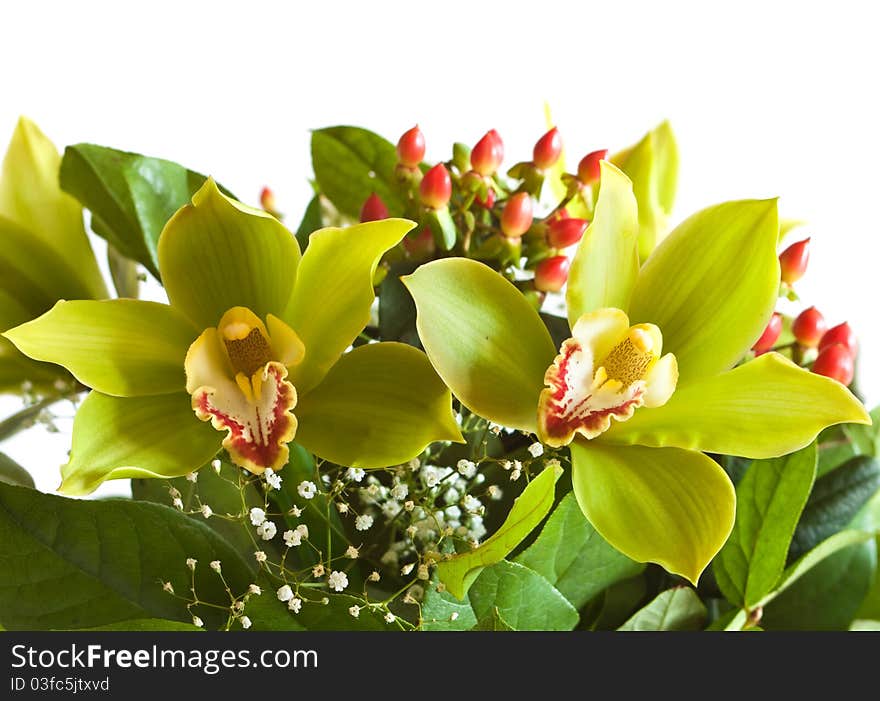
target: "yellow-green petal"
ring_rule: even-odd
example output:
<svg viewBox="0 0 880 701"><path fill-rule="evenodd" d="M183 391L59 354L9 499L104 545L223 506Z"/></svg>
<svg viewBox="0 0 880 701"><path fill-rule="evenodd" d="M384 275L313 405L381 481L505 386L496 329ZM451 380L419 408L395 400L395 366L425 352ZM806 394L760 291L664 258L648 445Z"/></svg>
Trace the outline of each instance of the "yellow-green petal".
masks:
<svg viewBox="0 0 880 701"><path fill-rule="evenodd" d="M416 224L404 219L387 219L344 228L328 228L312 233L300 267L292 297L283 318L297 333L305 344L306 352L303 362L291 370L291 377L301 394L316 386L369 322L371 306L375 297L373 278L377 265L385 252L397 245Z"/></svg>
<svg viewBox="0 0 880 701"><path fill-rule="evenodd" d="M864 407L852 393L837 381L808 372L777 353L767 353L727 373L700 379L678 388L664 406L651 409L640 408L629 421L615 425L601 437L601 441L618 444L636 444L657 447L667 446L761 459L777 457L804 448L826 427L847 422L869 424L871 420Z"/></svg>
<svg viewBox="0 0 880 701"><path fill-rule="evenodd" d="M569 322L572 327L583 314L602 308L618 308L626 312L639 271L638 238L638 210L630 180L617 168L606 161L602 161L600 187L594 218L578 246L572 262L567 287L566 300Z"/></svg>
<svg viewBox="0 0 880 701"><path fill-rule="evenodd" d="M581 509L598 532L613 546L632 559L641 562L654 562L696 584L701 574L730 534L735 516L735 493L732 483L719 465L701 453L672 448L623 447L577 440L571 444L573 489Z"/></svg>
<svg viewBox="0 0 880 701"><path fill-rule="evenodd" d="M482 263L462 258L449 258L424 265L402 280L415 300L417 311L417 330L430 360L453 393L471 411L502 425L532 432L536 430L538 400L544 385L544 374L556 356L556 349L546 328L532 306L512 284Z"/></svg>
<svg viewBox="0 0 880 701"><path fill-rule="evenodd" d="M299 422L295 440L312 452L335 463L354 467L375 468L401 464L421 453L433 441L464 442L453 415L450 393L432 368L424 353L408 345L397 343L380 343L361 346L343 356L314 390L302 398L294 411Z"/></svg>
<svg viewBox="0 0 880 701"><path fill-rule="evenodd" d="M675 229L644 264L632 295L630 317L633 323L652 322L661 328L664 339L664 350L675 354L678 360L681 386L694 378L718 373L733 366L761 335L777 301L780 274L776 248L778 226L775 200L745 200L716 205L693 215Z"/></svg>
<svg viewBox="0 0 880 701"><path fill-rule="evenodd" d="M4 336L13 342L20 351L31 358L63 366L82 383L103 393L116 396L155 395L185 390L184 360L186 352L197 334L189 322L167 305L139 300L118 299L99 301L86 300L62 301L40 317L6 332Z"/></svg>
<svg viewBox="0 0 880 701"><path fill-rule="evenodd" d="M63 481L58 491L71 496L91 494L103 481L126 478L169 478L182 476L197 469L209 461L219 450L222 436L207 423L199 421L193 413L189 395L182 393L132 398L111 397L92 391L79 408L74 421L70 461L62 467Z"/></svg>
<svg viewBox="0 0 880 701"><path fill-rule="evenodd" d="M84 229L82 210L78 202L60 189L59 176L61 157L53 144L32 121L23 117L19 120L5 156L0 177L0 215L13 221L55 252L58 258L66 262L69 274L75 276L85 291L83 296L98 298L107 297L107 290ZM55 295L55 299L69 293L62 291Z"/></svg>
<svg viewBox="0 0 880 701"><path fill-rule="evenodd" d="M199 329L216 326L225 311L236 306L247 307L263 320L270 313L280 315L288 304L294 285L300 253L295 237L275 218L265 212L244 205L222 194L210 177L192 198L192 203L183 207L168 221L160 237L158 247L159 268L170 303L185 315Z"/></svg>

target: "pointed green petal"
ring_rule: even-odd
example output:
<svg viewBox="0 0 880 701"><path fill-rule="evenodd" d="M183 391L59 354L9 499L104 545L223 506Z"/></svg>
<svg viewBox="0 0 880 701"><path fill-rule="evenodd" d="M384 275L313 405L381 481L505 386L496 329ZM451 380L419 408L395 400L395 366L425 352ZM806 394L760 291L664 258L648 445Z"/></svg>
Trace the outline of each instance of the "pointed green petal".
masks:
<svg viewBox="0 0 880 701"><path fill-rule="evenodd" d="M91 392L79 408L74 421L72 445L69 462L61 468L63 480L58 491L70 495L84 495L90 493L106 480L126 478L167 478L183 476L205 464L219 451L222 437L209 423L199 421L192 412L190 396L182 393L133 398L119 398Z"/></svg>
<svg viewBox="0 0 880 701"><path fill-rule="evenodd" d="M601 184L593 220L580 243L573 259L567 285L566 301L569 321L572 327L583 314L602 308L617 308L627 312L632 291L639 273L638 238L638 211L630 180L618 168L605 161L601 161Z"/></svg>
<svg viewBox="0 0 880 701"><path fill-rule="evenodd" d="M337 360L369 322L371 306L375 297L373 278L377 266L384 253L399 243L416 224L402 219L387 219L344 228L327 228L313 233L299 269L296 285L284 318L296 331L306 346L306 354L302 363L291 369L292 380L301 393L307 392L318 384Z"/></svg>
<svg viewBox="0 0 880 701"><path fill-rule="evenodd" d="M779 284L779 265L776 252L777 220L775 200L746 200L713 206L692 216L675 229L644 265L632 296L630 316L633 323L648 322L658 325L663 333L664 351L677 355L681 384L694 378L718 373L733 366L760 336L775 306Z"/></svg>
<svg viewBox="0 0 880 701"><path fill-rule="evenodd" d="M161 394L185 390L185 379L183 365L187 350L197 334L193 327L168 305L138 300L119 299L99 301L60 301L44 315L3 334L30 358L62 365L82 383L103 393L118 396L133 396Z"/></svg>
<svg viewBox="0 0 880 701"><path fill-rule="evenodd" d="M62 191L58 183L61 158L55 147L33 122L23 117L19 121L4 159L0 183L0 215L12 220L54 251L60 259L66 261L70 274L75 276L86 291L85 296L98 298L107 297L107 291L83 226L82 210L76 200ZM61 297L63 293L58 293L55 298Z"/></svg>
<svg viewBox="0 0 880 701"><path fill-rule="evenodd" d="M335 463L354 467L373 468L400 464L418 455L430 443L436 441L464 442L452 412L451 394L434 371L424 353L408 345L397 343L379 343L361 346L341 358L317 387L300 401L295 410L299 423L296 436L297 442L318 455Z"/></svg>
<svg viewBox="0 0 880 701"><path fill-rule="evenodd" d="M545 372L555 358L556 350L547 329L534 309L516 288L497 273L481 263L461 258L449 258L424 265L402 280L416 301L418 333L429 357L440 375L460 401L472 411L499 424L532 432L536 430L537 407Z"/></svg>
<svg viewBox="0 0 880 701"><path fill-rule="evenodd" d="M654 562L696 584L702 572L727 539L734 523L735 495L733 485L721 467L703 454L674 448L619 447L578 440L571 445L574 491L581 509L596 529L609 543L632 559L641 562Z"/></svg>
<svg viewBox="0 0 880 701"><path fill-rule="evenodd" d="M871 420L862 404L839 382L805 371L777 353L768 353L729 372L695 381L677 389L665 406L637 410L630 420L616 424L600 438L602 442L621 444L637 444L656 447L669 446L753 458L772 458L798 450L809 444L821 430L829 426L846 422L870 424Z"/></svg>
<svg viewBox="0 0 880 701"><path fill-rule="evenodd" d="M192 203L181 208L167 223L159 239L158 254L160 272L171 304L184 314L200 329L215 326L226 311L235 306L247 307L263 320L270 313L278 315L288 306L301 253L294 237L277 219L262 211L248 207L222 194L213 180L209 178L193 197Z"/></svg>

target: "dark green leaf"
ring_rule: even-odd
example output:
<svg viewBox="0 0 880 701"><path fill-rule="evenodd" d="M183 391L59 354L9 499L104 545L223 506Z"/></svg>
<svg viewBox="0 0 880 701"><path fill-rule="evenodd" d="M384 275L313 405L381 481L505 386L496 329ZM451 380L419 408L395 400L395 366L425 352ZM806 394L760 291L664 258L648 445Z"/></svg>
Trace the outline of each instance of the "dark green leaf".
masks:
<svg viewBox="0 0 880 701"><path fill-rule="evenodd" d="M158 279L159 275L156 249L160 233L168 219L182 206L188 203L195 192L205 182L205 176L168 161L91 144L77 144L66 148L60 169L60 181L62 189L77 198L93 214L92 227L96 233L103 237L123 255L142 264Z"/></svg>
<svg viewBox="0 0 880 701"><path fill-rule="evenodd" d="M460 601L446 591L440 592L435 591L436 579L427 589L421 608L421 619L420 626L422 630L431 631L457 631L468 630L474 627L478 622L468 599Z"/></svg>
<svg viewBox="0 0 880 701"><path fill-rule="evenodd" d="M404 211L404 203L398 194L398 187L395 175L397 160L396 149L394 145L374 133L362 128L347 126L337 126L317 130L312 133L311 148L312 161L316 179L321 192L344 214L357 219L365 200L373 193L377 194L388 208L390 216L400 216Z"/></svg>
<svg viewBox="0 0 880 701"><path fill-rule="evenodd" d="M516 562L526 566L543 576L578 609L605 589L619 581L632 577L644 570L644 565L631 560L608 544L596 531L585 518L573 494L569 493L560 502L547 521L534 543L516 558Z"/></svg>
<svg viewBox="0 0 880 701"><path fill-rule="evenodd" d="M523 565L506 561L502 561L484 569L471 587L469 593L470 602L477 620L481 621L492 614L493 609L497 609L500 616L514 630L572 630L578 621L578 613L563 595L541 576Z"/></svg>
<svg viewBox="0 0 880 701"><path fill-rule="evenodd" d="M381 285L378 296L379 302L378 312L380 341L400 341L421 349L421 345L415 325L416 317L416 309L412 297L401 282L400 277L411 273L418 267L418 263L403 261L391 265L388 273Z"/></svg>
<svg viewBox="0 0 880 701"><path fill-rule="evenodd" d="M872 457L862 455L853 458L817 480L796 529L789 553L789 561L792 561L835 533L847 527L867 501L880 489L880 464Z"/></svg>
<svg viewBox="0 0 880 701"><path fill-rule="evenodd" d="M645 598L647 588L644 576L639 576L616 583L608 588L596 598L597 610L594 619L589 627L593 630L615 630L631 617L641 601Z"/></svg>
<svg viewBox="0 0 880 701"><path fill-rule="evenodd" d="M571 338L571 333L568 321L566 318L543 312L540 315L552 338L554 344L558 349L566 339Z"/></svg>
<svg viewBox="0 0 880 701"><path fill-rule="evenodd" d="M0 453L0 482L11 485L23 487L34 488L35 485L32 477L28 471L11 458L4 453Z"/></svg>
<svg viewBox="0 0 880 701"><path fill-rule="evenodd" d="M200 632L204 630L190 623L159 619L132 619L114 623L82 629L80 630L86 631L179 631Z"/></svg>
<svg viewBox="0 0 880 701"><path fill-rule="evenodd" d="M515 629L505 621L497 607L492 607L490 614L478 622L474 629L481 631L512 631Z"/></svg>
<svg viewBox="0 0 880 701"><path fill-rule="evenodd" d="M183 621L190 620L183 603L162 590L162 581L170 581L178 593L188 594L191 574L184 561L190 557L197 559L195 584L200 600L226 607L230 601L219 577L207 566L210 561L221 560L225 579L235 593L244 593L254 572L229 544L208 527L166 506L125 500L89 501L66 499L28 489L0 484L0 601L0 620L9 629L80 628L139 618L161 618ZM197 612L209 626L223 620L214 609L199 606Z"/></svg>
<svg viewBox="0 0 880 701"><path fill-rule="evenodd" d="M297 230L295 235L300 247L301 251L305 252L309 242L310 235L315 231L321 229L324 225L322 215L322 208L320 199L320 195L315 195L310 201L305 211L301 222Z"/></svg>
<svg viewBox="0 0 880 701"><path fill-rule="evenodd" d="M622 631L665 631L700 630L703 626L707 617L706 609L694 590L686 587L679 587L662 592L653 601L637 612L625 623L618 629Z"/></svg>
<svg viewBox="0 0 880 701"><path fill-rule="evenodd" d="M737 487L737 512L735 525L728 540L714 561L713 568L719 588L733 605L751 607L773 590L783 571L792 537L814 481L817 459L815 443L805 449L781 458L754 461Z"/></svg>

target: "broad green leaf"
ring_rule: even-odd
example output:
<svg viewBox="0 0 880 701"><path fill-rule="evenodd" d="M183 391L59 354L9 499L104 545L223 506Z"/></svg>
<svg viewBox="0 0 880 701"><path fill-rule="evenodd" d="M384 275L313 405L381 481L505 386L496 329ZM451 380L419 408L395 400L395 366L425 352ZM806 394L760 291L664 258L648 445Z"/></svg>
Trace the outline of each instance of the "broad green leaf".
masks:
<svg viewBox="0 0 880 701"><path fill-rule="evenodd" d="M777 301L780 271L776 252L777 220L775 200L745 200L717 205L696 213L679 225L645 262L632 295L630 314L633 323L648 322L656 324L664 334L664 352L674 353L678 360L681 384L728 369L741 359L762 333Z"/></svg>
<svg viewBox="0 0 880 701"><path fill-rule="evenodd" d="M451 394L433 369L424 353L404 344L384 342L361 346L342 356L318 386L300 399L295 411L298 421L296 440L312 452L335 463L353 467L374 468L400 464L419 454L429 444L436 441L464 442L453 414Z"/></svg>
<svg viewBox="0 0 880 701"><path fill-rule="evenodd" d="M24 353L33 359L55 363L68 369L80 382L103 393L118 396L152 395L185 390L183 363L187 350L197 333L187 320L168 305L145 301L116 299L100 301L84 300L62 301L38 318L3 334Z"/></svg>
<svg viewBox="0 0 880 701"><path fill-rule="evenodd" d="M647 605L636 613L618 629L622 631L694 631L702 629L707 617L706 608L693 589L686 587L679 587L664 591Z"/></svg>
<svg viewBox="0 0 880 701"><path fill-rule="evenodd" d="M426 593L420 609L420 629L426 631L462 631L471 629L478 623L468 598L460 601L446 591L437 592L433 583L426 588Z"/></svg>
<svg viewBox="0 0 880 701"><path fill-rule="evenodd" d="M411 274L419 265L411 261L402 261L391 265L388 274L382 282L378 296L378 322L380 340L387 341L400 341L421 349L421 345L416 328L416 308L411 296L400 279L401 275Z"/></svg>
<svg viewBox="0 0 880 701"><path fill-rule="evenodd" d="M849 529L836 533L803 555L785 569L775 588L757 604L763 606L770 602L794 584L801 578L825 560L847 548L861 544L873 538L873 534L853 529Z"/></svg>
<svg viewBox="0 0 880 701"><path fill-rule="evenodd" d="M486 567L502 561L543 519L551 508L554 500L555 484L563 472L560 466L556 465L547 467L531 481L516 500L502 525L493 535L476 548L453 556L437 564L437 576L445 585L448 591L458 599L462 601L475 580ZM477 619L482 618L478 612Z"/></svg>
<svg viewBox="0 0 880 701"><path fill-rule="evenodd" d="M644 600L647 588L644 576L636 576L619 582L609 587L598 596L594 601L598 608L595 618L589 625L589 629L602 631L615 630L625 622Z"/></svg>
<svg viewBox="0 0 880 701"><path fill-rule="evenodd" d="M493 618L493 611L497 611L497 617L513 630L572 630L577 624L579 617L576 610L561 593L556 590L546 579L523 565L506 561L501 561L484 569L470 589L469 597L472 608L478 622Z"/></svg>
<svg viewBox="0 0 880 701"><path fill-rule="evenodd" d="M694 583L727 539L734 522L735 496L734 487L721 467L703 454L674 448L621 447L577 440L571 444L573 489L581 509L602 537L614 547L637 562L656 562L672 573L680 575Z"/></svg>
<svg viewBox="0 0 880 701"><path fill-rule="evenodd" d="M639 228L637 203L632 191L632 184L624 174L608 162L602 161L601 166L601 185L593 219L576 250L569 274L566 296L569 323L572 327L583 314L607 307L617 308L626 311L629 307L630 298L639 272L639 260L637 241Z"/></svg>
<svg viewBox="0 0 880 701"><path fill-rule="evenodd" d="M79 407L74 421L72 443L69 462L61 468L63 480L58 490L64 494L81 495L90 493L108 479L155 477L168 478L182 476L204 465L219 451L222 435L208 423L198 420L193 413L189 396L184 392L156 396L129 398L112 397L92 391Z"/></svg>
<svg viewBox="0 0 880 701"><path fill-rule="evenodd" d="M857 456L842 466L817 480L795 531L789 556L793 560L808 551L833 534L847 527L862 508L880 489L880 463L868 456Z"/></svg>
<svg viewBox="0 0 880 701"><path fill-rule="evenodd" d="M515 561L528 567L544 577L578 609L608 587L622 580L633 577L644 569L644 565L634 562L605 542L584 516L573 494L569 493L562 500L550 516L537 539Z"/></svg>
<svg viewBox="0 0 880 701"><path fill-rule="evenodd" d="M768 630L847 630L856 616L861 603L870 588L877 562L875 542L873 537L867 541L844 548L828 556L764 607L761 626Z"/></svg>
<svg viewBox="0 0 880 701"><path fill-rule="evenodd" d="M751 608L774 588L784 569L789 548L797 523L814 483L817 459L816 448L814 444L805 449L777 459L753 462L737 488L737 514L733 530L730 537L714 561L713 568L720 589L731 604Z"/></svg>
<svg viewBox="0 0 880 701"><path fill-rule="evenodd" d="M208 567L209 561L221 560L224 577L236 594L243 594L252 576L249 564L208 527L167 506L124 500L87 501L66 499L29 489L0 484L0 567L4 573L0 583L0 618L7 629L66 629L102 625L139 618L159 618L189 621L184 602L163 591L162 582L170 582L179 594L189 594L192 574L184 562L191 557L196 559L195 584L200 601L226 607L230 601L219 577ZM226 619L224 614L204 605L195 611L210 626Z"/></svg>
<svg viewBox="0 0 880 701"><path fill-rule="evenodd" d="M166 631L199 632L204 630L194 625L195 624L164 619L152 618L138 618L97 626L78 629L85 632L112 631Z"/></svg>
<svg viewBox="0 0 880 701"><path fill-rule="evenodd" d="M28 471L4 453L0 453L0 482L11 485L31 488L35 487L33 479Z"/></svg>
<svg viewBox="0 0 880 701"><path fill-rule="evenodd" d="M378 264L385 252L394 247L415 224L406 220L389 219L343 228L326 228L312 234L309 247L303 258L284 318L298 334L306 346L304 361L290 370L293 381L299 392L305 394L316 386L369 322L371 307L375 297L373 279Z"/></svg>
<svg viewBox="0 0 880 701"><path fill-rule="evenodd" d="M101 298L107 296L107 290L84 229L82 211L76 200L63 192L59 186L59 171L61 159L55 147L33 122L23 117L19 120L5 156L0 181L0 216L12 220L53 251L66 269L66 274L76 278L85 298ZM46 271L47 275L52 275L51 269Z"/></svg>
<svg viewBox="0 0 880 701"><path fill-rule="evenodd" d="M92 228L124 256L141 263L159 280L158 240L165 224L178 209L189 203L190 199L205 182L205 176L169 161L96 145L83 143L66 147L60 171L60 186L80 201L92 214Z"/></svg>
<svg viewBox="0 0 880 701"><path fill-rule="evenodd" d="M320 195L316 195L309 201L300 224L297 229L295 235L301 251L305 252L308 246L309 240L312 233L324 227Z"/></svg>
<svg viewBox="0 0 880 701"><path fill-rule="evenodd" d="M296 277L300 254L295 238L280 222L268 213L244 205L222 194L210 177L193 197L192 202L178 210L163 229L158 245L158 259L164 285L172 306L189 318L199 330L216 326L225 311L236 306L247 307L263 320L270 313L280 317L289 302Z"/></svg>
<svg viewBox="0 0 880 701"><path fill-rule="evenodd" d="M392 216L399 216L404 213L404 203L400 198L395 173L397 158L395 146L381 137L365 129L347 126L337 126L317 130L312 133L311 146L312 164L320 191L343 213L356 219L366 199L373 193L379 196L388 208Z"/></svg>
<svg viewBox="0 0 880 701"><path fill-rule="evenodd" d="M875 570L869 590L863 600L857 614L857 618L863 619L867 618L871 619L880 620L880 567L874 569ZM875 548L880 548L880 535L875 540Z"/></svg>
<svg viewBox="0 0 880 701"><path fill-rule="evenodd" d="M667 446L754 458L770 458L798 450L809 444L824 427L845 422L868 423L870 419L861 403L840 383L800 368L777 353L767 353L731 371L681 384L663 407L637 410L630 420L613 425L601 438L604 443Z"/></svg>
<svg viewBox="0 0 880 701"><path fill-rule="evenodd" d="M667 233L668 220L674 203L678 170L678 154L677 145L670 124L665 121L649 132L636 144L611 157L611 162L621 169L632 181L634 194L638 203L639 233L639 256L645 260Z"/></svg>
<svg viewBox="0 0 880 701"><path fill-rule="evenodd" d="M457 398L473 412L505 426L532 432L536 430L538 399L544 385L544 374L556 355L556 350L546 328L533 308L516 288L487 266L472 260L449 258L424 265L403 280L415 300L418 312L417 323L420 338L433 365Z"/></svg>
<svg viewBox="0 0 880 701"><path fill-rule="evenodd" d="M428 212L425 218L433 234L435 242L442 251L448 251L452 249L456 243L457 233L457 228L447 207L437 210L432 210Z"/></svg>
<svg viewBox="0 0 880 701"><path fill-rule="evenodd" d="M511 625L506 622L502 616L498 607L494 605L488 614L478 622L474 629L480 631L511 631L515 630Z"/></svg>

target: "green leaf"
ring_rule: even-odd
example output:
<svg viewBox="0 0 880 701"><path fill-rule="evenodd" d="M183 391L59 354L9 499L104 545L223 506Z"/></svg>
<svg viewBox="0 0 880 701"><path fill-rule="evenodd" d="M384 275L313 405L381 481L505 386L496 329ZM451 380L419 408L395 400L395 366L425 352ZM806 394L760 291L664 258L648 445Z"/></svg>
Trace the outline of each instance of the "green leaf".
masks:
<svg viewBox="0 0 880 701"><path fill-rule="evenodd" d="M43 315L4 334L21 351L33 359L55 363L64 366L82 383L104 393L119 396L153 395L185 390L184 358L197 333L189 322L168 305L145 301L116 299L100 301L61 301Z"/></svg>
<svg viewBox="0 0 880 701"><path fill-rule="evenodd" d="M361 346L344 355L315 389L302 398L296 408L298 423L296 440L314 453L337 464L365 468L384 467L403 463L417 455L433 441L464 442L453 414L451 394L434 371L424 353L404 344L383 342Z"/></svg>
<svg viewBox="0 0 880 701"><path fill-rule="evenodd" d="M614 547L637 562L656 562L672 573L680 575L694 583L727 539L734 522L735 494L733 486L721 467L703 454L674 448L621 447L577 440L571 444L573 489L581 509L599 533Z"/></svg>
<svg viewBox="0 0 880 701"><path fill-rule="evenodd" d="M515 629L503 619L498 607L493 606L490 612L487 616L480 620L474 628L474 630L485 631L513 631Z"/></svg>
<svg viewBox="0 0 880 701"><path fill-rule="evenodd" d="M208 566L209 561L221 560L224 577L236 594L242 594L253 576L249 566L225 541L207 527L166 506L123 500L90 501L65 499L33 490L0 484L0 565L4 574L0 584L0 618L7 629L34 629L83 628L139 618L160 618L188 622L185 602L163 591L162 582L169 581L182 596L189 592L192 574L184 562L190 557L199 560L195 572L195 588L201 601L225 607L230 601L220 578ZM203 605L194 611L211 626L225 620L225 615Z"/></svg>
<svg viewBox="0 0 880 701"><path fill-rule="evenodd" d="M0 453L0 482L11 485L31 488L35 487L33 479L28 471L4 453Z"/></svg>
<svg viewBox="0 0 880 701"><path fill-rule="evenodd" d="M790 543L800 516L809 496L815 477L817 458L816 448L813 444L806 449L777 459L753 462L737 488L737 516L731 536L714 561L714 572L720 589L730 603L751 608L774 588L784 569Z"/></svg>
<svg viewBox="0 0 880 701"><path fill-rule="evenodd" d="M92 228L124 256L141 263L159 280L159 260L157 256L157 246L162 229L173 214L189 202L191 197L204 185L206 177L170 161L91 144L84 143L66 147L59 174L61 187L80 201L84 207L92 211Z"/></svg>
<svg viewBox="0 0 880 701"><path fill-rule="evenodd" d="M204 630L190 623L153 618L141 618L121 621L104 625L78 629L85 632L100 631L166 631L199 632Z"/></svg>
<svg viewBox="0 0 880 701"><path fill-rule="evenodd" d="M387 275L381 285L378 296L379 304L378 308L379 334L380 339L384 341L399 341L421 349L421 345L416 328L416 309L413 299L400 279L401 275L411 274L419 265L411 261L402 261L391 265Z"/></svg>
<svg viewBox="0 0 880 701"><path fill-rule="evenodd" d="M82 495L90 493L106 480L123 478L162 477L166 478L182 476L205 464L219 451L222 436L207 423L198 420L193 413L189 395L182 393L133 398L116 398L92 391L79 407L74 421L72 443L69 462L61 468L63 480L58 490L65 494Z"/></svg>
<svg viewBox="0 0 880 701"><path fill-rule="evenodd" d="M240 204L222 193L210 177L193 197L192 202L179 210L166 224L158 244L158 258L163 282L171 305L184 314L199 330L216 326L225 312L234 306L245 306L263 320L269 313L280 317L291 298L300 257L299 248L293 235L276 219L268 213Z"/></svg>
<svg viewBox="0 0 880 701"><path fill-rule="evenodd" d="M439 210L430 210L426 217L427 223L433 233L434 239L441 251L449 251L454 247L457 237L457 229L448 209L445 207Z"/></svg>
<svg viewBox="0 0 880 701"><path fill-rule="evenodd" d="M573 494L569 493L560 502L547 521L538 537L531 546L518 556L515 561L528 567L544 577L578 609L611 585L634 576L644 570L644 565L631 560L604 541L584 516Z"/></svg>
<svg viewBox="0 0 880 701"><path fill-rule="evenodd" d="M817 480L798 524L791 545L790 560L798 557L835 533L844 529L852 522L856 515L880 488L880 463L868 456L859 456L852 459L839 468Z"/></svg>
<svg viewBox="0 0 880 701"><path fill-rule="evenodd" d="M761 625L768 630L847 630L854 619L862 602L870 588L877 560L875 542L873 538L864 542L844 548L832 554L817 564L801 578L764 607Z"/></svg>
<svg viewBox="0 0 880 701"><path fill-rule="evenodd" d="M658 325L664 336L664 351L677 355L682 385L694 378L715 374L734 366L761 335L777 301L780 271L776 251L777 221L776 200L745 200L717 205L698 212L680 224L656 250L643 267L633 292L629 313L633 323L648 322Z"/></svg>
<svg viewBox="0 0 880 701"><path fill-rule="evenodd" d="M449 592L459 600L464 599L470 587L485 567L502 561L543 519L550 510L554 500L555 485L562 473L562 468L557 465L547 467L529 483L520 496L515 500L511 509L500 528L477 548L461 553L439 563L436 569L438 578L444 583Z"/></svg>
<svg viewBox="0 0 880 701"><path fill-rule="evenodd" d="M469 630L477 625L477 620L469 600L460 601L446 591L437 592L434 584L426 588L425 596L420 609L420 629L426 631L460 631Z"/></svg>
<svg viewBox="0 0 880 701"><path fill-rule="evenodd" d="M707 610L694 590L686 587L679 587L664 591L643 608L637 612L618 629L622 631L692 631L701 630L707 618Z"/></svg>
<svg viewBox="0 0 880 701"><path fill-rule="evenodd" d="M356 605L363 605L364 600L343 594L326 594L305 589L300 589L297 595L305 601L299 613L294 613L288 609L287 605L277 600L275 593L280 584L274 577L270 583L264 576L259 580L263 590L262 595L250 598L244 612L252 621L252 629L258 631L375 631L400 630L402 626L398 623L389 624L383 620L383 611L366 608L361 610L357 619L350 614L349 607ZM327 604L321 603L323 598L327 598Z"/></svg>
<svg viewBox="0 0 880 701"><path fill-rule="evenodd" d="M357 218L366 199L373 193L379 196L388 208L392 216L399 216L404 213L404 203L399 194L400 189L395 176L397 157L395 146L381 137L365 129L347 126L337 126L317 130L312 133L311 148L312 162L316 179L322 193L344 214Z"/></svg>
<svg viewBox="0 0 880 701"><path fill-rule="evenodd" d="M620 445L637 444L658 447L667 446L754 458L771 458L800 449L809 444L824 427L845 422L865 423L871 421L861 404L841 383L800 368L777 353L767 353L731 371L680 385L665 406L649 409L639 409L629 421L615 424L601 437L601 441Z"/></svg>
<svg viewBox="0 0 880 701"><path fill-rule="evenodd" d="M19 120L5 156L0 181L0 215L16 223L31 234L34 239L46 245L64 264L66 274L75 277L83 291L83 298L101 298L107 296L107 290L83 226L82 210L75 199L62 192L58 182L61 159L55 147L33 122L23 117Z"/></svg>
<svg viewBox="0 0 880 701"><path fill-rule="evenodd" d="M639 254L644 261L667 233L667 222L673 207L676 190L678 170L678 149L670 124L663 122L647 134L636 144L613 156L610 160L632 180L634 193L638 203L639 227Z"/></svg>
<svg viewBox="0 0 880 701"><path fill-rule="evenodd" d="M307 251L299 268L293 293L283 317L298 334L305 345L306 353L303 361L291 369L292 381L302 396L317 385L369 322L371 307L375 298L373 279L378 264L385 252L394 247L415 224L407 220L387 219L343 228L327 228L313 234Z"/></svg>
<svg viewBox="0 0 880 701"><path fill-rule="evenodd" d="M544 373L553 361L556 351L547 329L534 309L515 287L487 266L472 260L450 258L425 264L403 280L415 300L418 312L417 323L420 338L433 365L458 399L473 412L505 426L531 432L536 430L538 399L544 385Z"/></svg>
<svg viewBox="0 0 880 701"><path fill-rule="evenodd" d="M303 217L295 235L301 251L305 252L308 246L309 240L312 233L324 227L320 195L315 195L309 202L305 211Z"/></svg>
<svg viewBox="0 0 880 701"><path fill-rule="evenodd" d="M637 203L632 191L632 184L626 176L610 163L601 161L601 185L593 219L577 248L571 265L566 295L569 322L572 327L583 314L603 308L611 307L627 311L632 291L639 273L639 259L637 243L639 229Z"/></svg>
<svg viewBox="0 0 880 701"><path fill-rule="evenodd" d="M870 618L868 619L880 620L880 567L875 569L873 578L868 592L864 598L857 613L857 618L862 619ZM875 540L875 548L880 548L880 535Z"/></svg>
<svg viewBox="0 0 880 701"><path fill-rule="evenodd" d="M469 597L474 614L479 622L497 617L513 630L572 630L577 624L579 616L572 604L544 578L523 565L506 561L501 561L484 569L470 589Z"/></svg>
<svg viewBox="0 0 880 701"><path fill-rule="evenodd" d="M644 599L647 588L644 576L637 576L619 582L609 587L596 598L593 603L599 607L595 618L591 623L588 629L601 631L615 630L625 622Z"/></svg>
<svg viewBox="0 0 880 701"><path fill-rule="evenodd" d="M140 280L139 279L138 266L136 262L119 253L113 245L108 243L107 255L108 265L113 283L119 297L124 298L137 299L139 295Z"/></svg>

